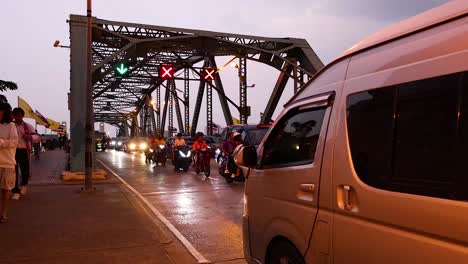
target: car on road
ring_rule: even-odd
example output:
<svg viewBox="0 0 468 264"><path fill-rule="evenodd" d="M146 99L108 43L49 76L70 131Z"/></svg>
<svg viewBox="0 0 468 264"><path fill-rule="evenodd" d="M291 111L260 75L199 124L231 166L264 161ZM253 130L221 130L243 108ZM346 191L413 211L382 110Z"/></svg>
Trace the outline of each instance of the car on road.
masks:
<svg viewBox="0 0 468 264"><path fill-rule="evenodd" d="M304 88L289 101L257 150L253 147L244 147L236 157L237 164L245 170L250 169L245 189L243 225L244 253L248 263L367 263L415 263L436 264L440 263L463 264L468 263L468 169L466 165L468 150L468 1L454 1L409 19L363 40L318 72Z"/></svg>
<svg viewBox="0 0 468 264"><path fill-rule="evenodd" d="M133 138L130 138L126 141L123 144L123 151L127 153L142 152L146 151L150 145L150 142L148 138L144 137L137 137Z"/></svg>
<svg viewBox="0 0 468 264"><path fill-rule="evenodd" d="M111 140L109 146L112 149L119 150L123 150L124 144L127 139L128 138L122 137L114 137L116 138L111 138Z"/></svg>

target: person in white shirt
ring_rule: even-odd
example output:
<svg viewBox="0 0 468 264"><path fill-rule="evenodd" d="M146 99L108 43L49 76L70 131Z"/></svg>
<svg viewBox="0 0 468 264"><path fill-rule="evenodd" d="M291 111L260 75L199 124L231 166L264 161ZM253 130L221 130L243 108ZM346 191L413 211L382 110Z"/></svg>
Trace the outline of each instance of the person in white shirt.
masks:
<svg viewBox="0 0 468 264"><path fill-rule="evenodd" d="M26 195L28 182L30 177L30 156L32 145L31 141L32 137L35 133L35 129L29 124L23 121L25 113L23 109L19 108L13 109L13 114L18 134L18 145L16 151L16 160L17 164L16 169L16 183L15 188L11 191L13 192L12 199L17 201L20 197L20 193L22 195ZM19 178L19 172L21 172L21 181Z"/></svg>
<svg viewBox="0 0 468 264"><path fill-rule="evenodd" d="M7 103L1 101L0 106L0 184L1 194L0 192L1 208L0 223L5 223L8 221L7 208L10 192L15 187L15 167L16 163L15 156L18 138L16 127L12 120L11 106Z"/></svg>

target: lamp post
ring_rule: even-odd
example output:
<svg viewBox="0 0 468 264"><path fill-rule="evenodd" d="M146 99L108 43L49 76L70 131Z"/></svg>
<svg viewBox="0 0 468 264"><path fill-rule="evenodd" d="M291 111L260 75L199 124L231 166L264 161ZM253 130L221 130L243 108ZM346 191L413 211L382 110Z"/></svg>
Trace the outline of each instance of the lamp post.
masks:
<svg viewBox="0 0 468 264"><path fill-rule="evenodd" d="M56 40L53 45L55 47L62 48L66 48L70 49L70 46L62 45L61 45L59 40Z"/></svg>
<svg viewBox="0 0 468 264"><path fill-rule="evenodd" d="M92 80L92 0L87 0L87 68L87 76L86 99L86 122L85 127L86 131L85 152L85 180L84 191L88 192L92 191L92 183L93 161L93 149L94 149L92 145L94 129L93 115Z"/></svg>

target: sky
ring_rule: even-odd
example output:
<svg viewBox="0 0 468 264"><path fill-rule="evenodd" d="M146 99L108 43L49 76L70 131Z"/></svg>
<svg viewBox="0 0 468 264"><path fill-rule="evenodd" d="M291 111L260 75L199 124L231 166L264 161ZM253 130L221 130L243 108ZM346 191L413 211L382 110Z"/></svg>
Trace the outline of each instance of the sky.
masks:
<svg viewBox="0 0 468 264"><path fill-rule="evenodd" d="M274 37L284 37L305 38L321 59L326 64L331 62L346 50L367 36L394 23L447 2L446 0L296 0L239 0L235 1L191 0L166 1L156 0L94 0L93 5L93 15L102 19L149 24ZM0 79L16 82L20 88L16 91L8 91L4 93L12 105L16 107L18 95L29 102L32 108L57 121L69 121L69 112L67 108L67 94L69 90L69 49L53 48L53 41L60 40L63 45L69 44L69 28L66 22L70 14L86 14L86 0L16 0L2 2L2 14L0 18ZM248 88L248 103L252 108L252 115L249 119L249 123L257 123L274 86L278 73L275 69L253 62L248 62L248 85L255 84L255 88ZM222 76L226 92L234 101L238 101L238 83L236 70L228 68L222 72ZM216 94L214 94L214 123L225 125L220 109ZM281 111L281 107L292 95L292 87L290 82L279 105L276 115ZM199 128L204 128L206 112L202 109ZM219 58L216 64L221 65L230 58ZM196 89L191 89L191 96L195 99ZM107 130L114 132L110 127L106 126ZM239 115L232 109L233 115Z"/></svg>

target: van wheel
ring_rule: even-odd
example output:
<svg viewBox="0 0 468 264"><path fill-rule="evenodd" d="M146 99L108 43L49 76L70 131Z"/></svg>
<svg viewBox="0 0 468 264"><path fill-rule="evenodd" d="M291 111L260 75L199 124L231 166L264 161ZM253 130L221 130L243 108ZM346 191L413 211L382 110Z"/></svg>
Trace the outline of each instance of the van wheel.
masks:
<svg viewBox="0 0 468 264"><path fill-rule="evenodd" d="M271 264L305 264L305 261L300 253L292 243L285 241L278 241L269 247L266 263Z"/></svg>

